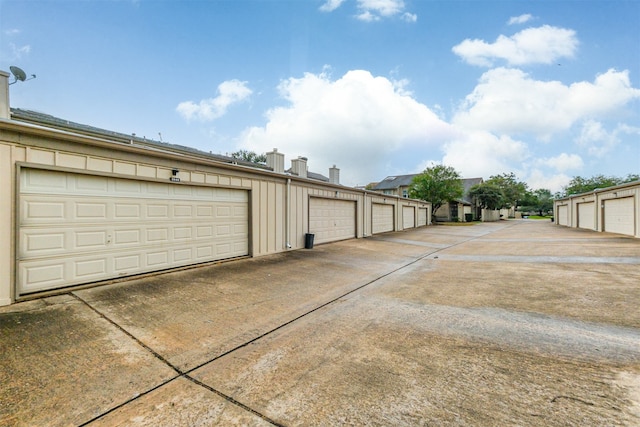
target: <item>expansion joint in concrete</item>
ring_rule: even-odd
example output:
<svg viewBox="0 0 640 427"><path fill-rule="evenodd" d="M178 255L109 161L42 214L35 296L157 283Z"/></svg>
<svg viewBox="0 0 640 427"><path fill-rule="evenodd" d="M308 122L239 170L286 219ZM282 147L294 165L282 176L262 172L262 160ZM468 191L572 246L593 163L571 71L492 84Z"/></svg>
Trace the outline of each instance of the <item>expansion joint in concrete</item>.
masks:
<svg viewBox="0 0 640 427"><path fill-rule="evenodd" d="M195 384L200 386L211 392L216 394L222 398L235 405L257 416L275 426L284 427L284 425L277 422L271 419L265 415L242 403L232 397L227 395L204 383L188 375L184 375L184 379L185 378L189 380Z"/></svg>

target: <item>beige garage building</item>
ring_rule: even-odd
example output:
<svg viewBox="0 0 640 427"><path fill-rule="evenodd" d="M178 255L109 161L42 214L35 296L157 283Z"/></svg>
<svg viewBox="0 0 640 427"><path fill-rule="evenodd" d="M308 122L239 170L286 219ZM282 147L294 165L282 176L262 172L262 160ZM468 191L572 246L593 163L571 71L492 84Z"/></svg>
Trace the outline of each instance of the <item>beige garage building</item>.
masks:
<svg viewBox="0 0 640 427"><path fill-rule="evenodd" d="M284 171L284 155L275 150L267 155L267 165L255 165L182 147L115 133L64 121L44 114L9 108L8 73L0 73L0 305L65 289L70 286L91 286L118 278L209 262L250 256L255 257L304 247L306 233L314 234L316 244L346 239L367 237L379 233L427 225L431 207L429 203L350 188L339 184L337 167L331 168L328 182L307 174L307 159L294 159L290 173Z"/></svg>
<svg viewBox="0 0 640 427"><path fill-rule="evenodd" d="M640 238L640 181L636 181L609 188L600 189L587 193L574 195L554 201L555 220L556 224L566 226L598 231L615 233Z"/></svg>

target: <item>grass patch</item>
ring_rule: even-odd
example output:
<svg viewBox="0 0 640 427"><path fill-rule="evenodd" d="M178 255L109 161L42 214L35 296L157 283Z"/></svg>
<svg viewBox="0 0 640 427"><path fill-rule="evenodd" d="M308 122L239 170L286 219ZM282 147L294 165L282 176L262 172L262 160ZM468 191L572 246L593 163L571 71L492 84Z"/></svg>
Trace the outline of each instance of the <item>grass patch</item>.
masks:
<svg viewBox="0 0 640 427"><path fill-rule="evenodd" d="M473 222L437 222L433 224L436 225L455 226L472 226L476 224Z"/></svg>
<svg viewBox="0 0 640 427"><path fill-rule="evenodd" d="M553 217L549 216L543 216L535 215L531 215L527 217L527 219L542 220L549 220Z"/></svg>

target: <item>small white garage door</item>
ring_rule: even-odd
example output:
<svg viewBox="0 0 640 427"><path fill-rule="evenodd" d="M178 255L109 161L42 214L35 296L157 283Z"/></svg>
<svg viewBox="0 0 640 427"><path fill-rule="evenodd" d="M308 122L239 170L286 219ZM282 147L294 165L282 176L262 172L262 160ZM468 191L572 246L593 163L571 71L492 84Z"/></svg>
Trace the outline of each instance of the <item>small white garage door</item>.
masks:
<svg viewBox="0 0 640 427"><path fill-rule="evenodd" d="M387 232L394 231L394 205L389 205L374 203L372 206L372 233L374 234Z"/></svg>
<svg viewBox="0 0 640 427"><path fill-rule="evenodd" d="M248 255L248 192L244 190L226 189L134 180L33 169L22 169L20 179L17 293L23 294L209 261Z"/></svg>
<svg viewBox="0 0 640 427"><path fill-rule="evenodd" d="M557 213L558 223L559 225L568 226L569 222L568 217L568 205L559 205L557 209Z"/></svg>
<svg viewBox="0 0 640 427"><path fill-rule="evenodd" d="M428 218L428 208L418 208L418 227L422 226L426 226L428 222L427 220Z"/></svg>
<svg viewBox="0 0 640 427"><path fill-rule="evenodd" d="M320 198L310 197L309 216L309 232L315 235L314 239L315 243L323 243L353 238L356 237L356 202L352 201Z"/></svg>
<svg viewBox="0 0 640 427"><path fill-rule="evenodd" d="M595 202L587 202L585 203L580 203L577 205L578 211L578 228L594 230L596 229L595 222Z"/></svg>
<svg viewBox="0 0 640 427"><path fill-rule="evenodd" d="M403 229L414 228L415 226L415 208L412 206L403 206Z"/></svg>
<svg viewBox="0 0 640 427"><path fill-rule="evenodd" d="M624 234L633 236L635 233L634 197L626 197L626 198L606 200L604 202L604 231L608 232Z"/></svg>

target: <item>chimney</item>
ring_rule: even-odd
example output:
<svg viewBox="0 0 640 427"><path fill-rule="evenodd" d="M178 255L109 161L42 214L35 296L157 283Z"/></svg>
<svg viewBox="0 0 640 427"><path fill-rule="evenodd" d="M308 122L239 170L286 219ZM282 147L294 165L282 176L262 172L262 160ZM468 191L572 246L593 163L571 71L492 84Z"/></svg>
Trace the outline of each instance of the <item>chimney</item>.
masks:
<svg viewBox="0 0 640 427"><path fill-rule="evenodd" d="M284 154L278 152L277 148L274 148L272 152L266 153L267 162L267 166L269 166L274 172L282 174L284 173Z"/></svg>
<svg viewBox="0 0 640 427"><path fill-rule="evenodd" d="M340 183L340 169L335 166L337 165L333 165L333 167L329 169L329 183L339 185Z"/></svg>
<svg viewBox="0 0 640 427"><path fill-rule="evenodd" d="M8 72L0 71L0 119L10 119L10 111L9 88L8 89L9 82L9 76Z"/></svg>
<svg viewBox="0 0 640 427"><path fill-rule="evenodd" d="M292 159L292 165L291 169L293 174L303 178L307 178L307 158L305 157L299 157L296 159Z"/></svg>

